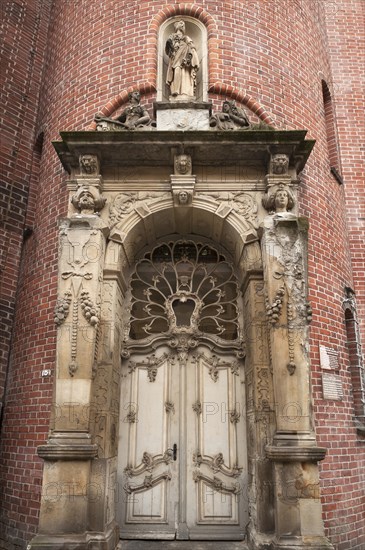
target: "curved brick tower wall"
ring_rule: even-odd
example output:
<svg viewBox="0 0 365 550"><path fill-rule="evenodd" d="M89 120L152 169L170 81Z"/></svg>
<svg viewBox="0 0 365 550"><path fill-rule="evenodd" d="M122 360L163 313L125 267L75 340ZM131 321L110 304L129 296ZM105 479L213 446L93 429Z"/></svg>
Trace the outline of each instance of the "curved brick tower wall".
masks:
<svg viewBox="0 0 365 550"><path fill-rule="evenodd" d="M156 96L156 51L158 26L169 17L178 14L199 18L208 28L209 98L218 104L228 96L244 102L253 122L258 117L280 129L308 129L308 138L316 140L316 145L302 174L299 200L301 213L310 219L309 248L309 280L313 317L311 332L311 354L314 413L318 444L328 448L328 454L322 465L322 496L326 534L338 550L361 549L365 546L363 493L365 464L364 438L356 432L343 307L344 287L353 287L358 297L359 317L364 316L364 261L359 246L361 242L360 181L361 172L360 153L352 133L364 112L364 97L360 83L352 74L361 74L361 58L351 54L352 43L344 38L348 32L361 34L362 0L323 2L279 0L275 1L177 3L106 0L54 1L51 11L45 64L30 79L35 96L32 111L24 119L9 108L7 126L15 119L29 130L22 135L22 152L36 150L27 215L34 230L24 243L20 268L20 237L25 218L16 230L15 261L6 266L10 286L3 291L17 303L13 320L11 307L8 318L13 330L2 431L2 478L4 485L1 525L7 548L24 548L36 530L40 494L42 461L37 457L36 447L46 439L51 407L52 377L42 377L42 370L55 368L55 329L53 313L57 290L57 222L67 211L66 176L51 143L62 130L84 130L92 127L94 114L101 111L113 117L126 99L128 90L140 88L143 104L151 109ZM338 120L338 137L345 185L341 185L330 172L322 82L326 82L331 92ZM345 395L341 401L323 400L319 344L339 351L339 369ZM24 1L26 15L19 28L31 48L32 10L42 5L43 42L46 33L48 3ZM29 161L18 163L19 171L10 182L29 181ZM12 63L22 67L21 50L9 61L8 86L17 86L10 80ZM44 134L42 155L38 166L37 136ZM10 48L15 48L18 34L12 33ZM343 32L340 49L337 41L339 32ZM362 141L357 129L356 140ZM343 69L347 66L348 81ZM39 89L39 110L36 116ZM14 111L22 112L20 104Z"/></svg>

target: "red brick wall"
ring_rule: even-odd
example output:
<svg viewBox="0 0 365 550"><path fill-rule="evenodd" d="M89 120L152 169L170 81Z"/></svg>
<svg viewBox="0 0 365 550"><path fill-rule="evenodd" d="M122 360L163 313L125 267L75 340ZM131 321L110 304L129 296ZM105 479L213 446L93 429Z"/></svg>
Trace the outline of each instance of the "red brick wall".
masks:
<svg viewBox="0 0 365 550"><path fill-rule="evenodd" d="M196 15L209 26L209 68L211 97L218 104L217 93L239 98L260 117L281 129L308 128L308 137L318 140L303 175L300 195L301 213L310 218L309 268L310 296L314 313L311 332L314 408L319 443L330 449L322 467L322 486L327 533L337 550L362 550L365 544L363 522L364 508L359 495L365 472L364 445L355 431L346 332L342 304L345 286L354 287L362 308L365 290L360 268L364 269L364 255L360 249L360 209L361 177L359 125L362 116L360 84L356 76L361 70L359 55L355 55L349 32L360 34L362 0L319 2L312 0L259 0L222 2L207 0L199 4L155 1L83 0L55 0L52 9L38 118L35 118L41 61L28 86L34 95L34 109L23 119L19 113L25 110L21 98L8 100L9 124L13 116L22 139L17 158L25 157L8 181L7 193L29 179L31 147L38 133L44 131L44 142L37 190L34 182L30 203L34 209L35 230L24 246L18 291L16 320L3 429L6 489L3 506L9 534L27 542L36 528L42 463L36 458L36 446L46 439L51 396L51 379L41 377L41 370L55 366L55 332L53 314L56 292L57 252L57 219L67 213L65 175L49 141L59 138L59 130L81 130L89 128L96 112L115 113L127 96L127 90L138 87L143 91L142 102L150 108L155 97L156 73L153 56L157 26L169 14ZM20 48L14 60L20 71L26 71L32 34L35 30L35 10L42 8L42 49L45 41L46 3L29 1L26 22L9 32L9 57ZM345 395L343 401L323 401L318 350L319 343L338 350ZM322 79L327 82L332 95L338 128L342 167L345 185L341 186L330 172L322 88ZM16 237L16 247L11 249L15 259L7 267L8 279L6 295L15 298L17 270L25 206L19 227L13 222L7 227ZM14 131L8 131L8 162L12 161ZM19 31L29 43L23 54L19 43ZM336 86L344 73L347 77L343 94ZM28 73L23 72L17 84L28 82ZM352 278L348 226L354 270ZM327 37L324 7L327 11Z"/></svg>
<svg viewBox="0 0 365 550"><path fill-rule="evenodd" d="M326 25L331 75L329 84L337 125L338 145L340 153L340 169L344 180L343 193L338 208L346 207L345 215L353 277L347 280L356 293L362 340L362 354L365 347L365 157L363 145L365 141L365 81L364 77L365 55L365 3L361 0L336 0L325 4L326 12ZM317 384L316 417L319 442L330 449L322 467L322 490L326 525L332 541L336 544L336 550L344 550L355 548L365 548L365 438L354 434L352 420L354 409L349 353L345 346L345 328L339 315L336 325L331 322L331 329L337 336L340 347L340 370L345 392L344 401L338 403L321 400L321 392ZM342 250L336 235L330 236L331 253L336 262ZM322 305L332 311L333 305L326 297ZM338 344L334 335L330 340L331 344ZM330 222L336 226L337 218ZM331 276L327 268L326 277ZM347 283L343 276L343 284Z"/></svg>
<svg viewBox="0 0 365 550"><path fill-rule="evenodd" d="M41 139L37 141L37 115L49 21L50 0L19 0L1 2L2 41L1 72L3 86L1 90L2 123L1 138L0 254L0 400L5 403L1 436L1 460L5 467L2 471L2 481L4 493L1 503L0 530L0 546L6 548L23 548L27 532L33 532L37 523L39 500L36 487L41 481L41 463L35 457L35 445L44 438L48 417L42 409L42 402L49 401L49 395L33 384L35 375L40 370L36 359L24 361L35 347L36 340L32 333L34 327L28 304L27 317L20 321L18 316L14 332L14 314L16 305L25 308L26 296L23 285L24 276L36 278L37 263L32 255L36 247L35 236L27 229L33 229L35 224L34 212L35 200L40 165ZM18 347L10 361L10 346L23 339L23 348ZM33 274L25 273L29 268L26 263L33 263ZM36 310L39 306L36 299L30 306ZM6 384L8 392L4 391Z"/></svg>

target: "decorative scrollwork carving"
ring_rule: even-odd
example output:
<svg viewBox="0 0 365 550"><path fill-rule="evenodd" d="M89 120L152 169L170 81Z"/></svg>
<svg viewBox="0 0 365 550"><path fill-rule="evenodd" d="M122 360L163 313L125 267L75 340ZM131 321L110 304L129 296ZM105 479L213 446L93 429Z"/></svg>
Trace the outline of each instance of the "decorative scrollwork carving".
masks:
<svg viewBox="0 0 365 550"><path fill-rule="evenodd" d="M245 219L255 231L259 226L259 222L257 216L258 209L256 203L250 194L241 192L236 193L221 191L223 192L214 192L198 194L197 196L212 198L213 199L220 203L219 211L224 206L229 214L230 210L234 212L245 218Z"/></svg>
<svg viewBox="0 0 365 550"><path fill-rule="evenodd" d="M204 481L208 485L216 491L223 493L231 493L237 495L241 492L241 487L239 483L234 483L229 486L224 484L222 480L221 480L215 476L212 479L198 471L199 470L194 470L193 475L193 480L196 482L200 481Z"/></svg>
<svg viewBox="0 0 365 550"><path fill-rule="evenodd" d="M173 451L169 449L164 452L164 455L156 455L154 456L147 452L143 452L142 461L138 466L134 468L131 466L127 466L124 471L127 476L130 477L138 476L139 475L146 471L151 472L153 471L155 467L164 462L167 466L173 459Z"/></svg>
<svg viewBox="0 0 365 550"><path fill-rule="evenodd" d="M239 363L236 361L232 363L230 367L231 371L231 373L237 376L239 376Z"/></svg>
<svg viewBox="0 0 365 550"><path fill-rule="evenodd" d="M222 453L219 453L213 457L203 457L198 450L193 456L193 462L194 466L199 467L203 464L207 465L214 473L222 472L225 475L231 477L239 477L242 471L242 468L235 465L231 468L228 468L224 463L224 458Z"/></svg>
<svg viewBox="0 0 365 550"><path fill-rule="evenodd" d="M230 422L233 423L238 423L241 415L237 410L235 410L230 412Z"/></svg>
<svg viewBox="0 0 365 550"><path fill-rule="evenodd" d="M193 337L184 335L178 335L171 338L168 342L169 347L177 350L177 354L179 361L186 362L189 351L197 347L199 343L197 339Z"/></svg>
<svg viewBox="0 0 365 550"><path fill-rule="evenodd" d="M165 353L158 357L154 354L151 355L145 360L138 362L130 360L128 364L128 373L130 374L134 373L137 368L138 367L147 369L147 376L150 382L154 382L156 379L158 368L165 360L169 358L169 354Z"/></svg>
<svg viewBox="0 0 365 550"><path fill-rule="evenodd" d="M237 303L238 287L232 265L215 249L204 244L181 240L160 245L144 256L137 264L131 283L131 318L129 328L129 342L143 340L147 338L152 339L158 335L165 335L169 342L170 347L176 348L183 361L186 357L187 351L197 345L196 337L203 335L217 343L230 343L234 349L241 346L241 342Z"/></svg>
<svg viewBox="0 0 365 550"><path fill-rule="evenodd" d="M124 484L124 489L127 494L131 494L135 492L142 492L149 489L153 487L159 483L163 480L171 480L171 474L166 471L157 476L153 478L152 474L145 476L143 483L138 485L132 485L128 483Z"/></svg>
<svg viewBox="0 0 365 550"><path fill-rule="evenodd" d="M195 411L197 415L200 415L202 412L202 405L200 401L196 401L192 406L193 410Z"/></svg>
<svg viewBox="0 0 365 550"><path fill-rule="evenodd" d="M165 410L167 413L171 413L174 414L175 412L175 407L174 403L170 401L166 401L165 404Z"/></svg>
<svg viewBox="0 0 365 550"><path fill-rule="evenodd" d="M129 411L126 417L127 422L132 423L136 423L137 421L137 412L133 410L132 410L130 411Z"/></svg>

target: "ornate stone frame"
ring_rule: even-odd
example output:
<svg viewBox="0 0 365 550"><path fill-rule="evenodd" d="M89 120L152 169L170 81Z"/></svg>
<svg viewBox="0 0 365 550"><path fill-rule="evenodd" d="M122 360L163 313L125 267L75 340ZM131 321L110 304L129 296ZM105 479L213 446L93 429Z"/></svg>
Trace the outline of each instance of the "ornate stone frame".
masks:
<svg viewBox="0 0 365 550"><path fill-rule="evenodd" d="M318 461L324 459L325 449L317 448L311 419L308 348L308 326L310 310L306 301L307 285L306 248L307 222L297 217L296 203L297 175L304 165L314 143L304 140L305 132L247 132L222 136L217 132L155 132L148 135L122 133L72 132L62 134L63 140L54 146L71 177L68 183L71 198L79 186L90 187L105 196L111 213L112 198L122 192L122 210L112 219L102 200L87 213L71 202L68 217L60 225L59 298L55 314L59 337L55 386L55 407L49 440L37 450L45 463L39 532L28 548L67 548L71 543L85 549L115 550L119 537L114 515L117 485L116 460L120 403L119 398L122 313L129 272L137 252L144 246L170 232L166 219L175 221L175 230L186 235L192 232L220 244L230 252L240 273L245 315L247 420L249 467L249 499L252 519L248 529L248 538L251 549L262 549L271 544L274 549L297 548L327 549L332 547L324 536L319 496ZM187 147L190 151L193 173L200 166L203 174L211 162L217 171L216 179L205 187L191 174L171 174L175 156ZM261 204L275 186L290 187L294 204L290 213L281 206L279 212L267 214ZM100 173L80 174L79 155L96 155ZM115 180L108 175L108 165L121 164L121 174L133 167L137 175ZM273 157L277 153L288 156L288 167L280 174L275 173ZM152 168L148 166L149 181L138 177L138 169L152 159ZM228 159L228 190L222 191L222 167ZM174 191L188 189L189 201L174 200ZM244 175L238 183L232 172L233 165ZM171 171L169 184L161 176L161 168Z"/></svg>

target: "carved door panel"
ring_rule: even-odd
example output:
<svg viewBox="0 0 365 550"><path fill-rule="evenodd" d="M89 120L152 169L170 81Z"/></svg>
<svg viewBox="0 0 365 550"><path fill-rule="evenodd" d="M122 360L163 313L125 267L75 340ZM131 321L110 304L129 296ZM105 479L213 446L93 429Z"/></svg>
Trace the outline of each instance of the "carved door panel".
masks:
<svg viewBox="0 0 365 550"><path fill-rule="evenodd" d="M175 538L175 510L172 504L178 502L178 465L173 449L178 440L178 426L176 410L179 405L178 384L174 381L176 365L171 355L162 348L157 353L146 358L142 357L123 365L122 376L120 425L118 497L119 503L119 524L124 538Z"/></svg>
<svg viewBox="0 0 365 550"><path fill-rule="evenodd" d="M231 539L244 539L244 527L247 522L246 489L245 415L243 405L243 370L235 358L220 358L200 346L187 356L176 355L161 346L154 355L130 361L123 365L122 402L119 455L120 488L119 519L123 538Z"/></svg>
<svg viewBox="0 0 365 550"><path fill-rule="evenodd" d="M190 539L243 539L246 525L248 521L247 498L246 427L244 404L244 385L242 364L234 358L219 357L200 350L191 360L187 372L187 399L186 406L188 422L186 453L187 457L187 522Z"/></svg>

